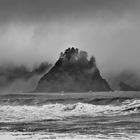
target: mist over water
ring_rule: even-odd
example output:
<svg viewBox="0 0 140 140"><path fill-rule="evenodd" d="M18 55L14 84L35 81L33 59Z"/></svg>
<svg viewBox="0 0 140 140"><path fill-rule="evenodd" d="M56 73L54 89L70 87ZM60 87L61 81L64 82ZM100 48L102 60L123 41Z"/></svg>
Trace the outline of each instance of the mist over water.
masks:
<svg viewBox="0 0 140 140"><path fill-rule="evenodd" d="M41 77L50 70L53 65L47 62L42 62L42 63L34 65L35 66L29 67L26 65L17 65L13 63L6 63L1 65L0 68L0 93L9 92L26 92L33 91L36 87ZM106 73L103 71L99 69L102 76L102 77L106 79L110 86L113 90L120 90L119 82L123 82L131 86L136 88L136 89L140 90L140 75L138 72L129 69L121 71L109 73L108 72ZM100 69L100 67L97 62L97 65Z"/></svg>
<svg viewBox="0 0 140 140"><path fill-rule="evenodd" d="M113 73L103 74L103 76L105 76L108 82L112 88L112 89L116 90L120 90L119 83L122 82L123 82L131 86L136 88L136 89L140 90L140 77L139 73L134 71L135 70L131 70L127 69L128 70L118 71L117 73Z"/></svg>
<svg viewBox="0 0 140 140"><path fill-rule="evenodd" d="M30 68L24 65L16 65L11 63L7 64L4 64L0 66L0 91L1 93L6 92L25 92L34 90L35 87L37 83L41 76L49 70L52 65L53 64L51 64L47 62L42 62L41 64L37 65L36 65L32 68Z"/></svg>

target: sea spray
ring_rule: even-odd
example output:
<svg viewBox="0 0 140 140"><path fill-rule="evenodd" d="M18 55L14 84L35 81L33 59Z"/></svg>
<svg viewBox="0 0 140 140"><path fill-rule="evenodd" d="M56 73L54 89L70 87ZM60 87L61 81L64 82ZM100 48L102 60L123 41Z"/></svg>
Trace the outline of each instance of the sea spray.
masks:
<svg viewBox="0 0 140 140"><path fill-rule="evenodd" d="M0 108L0 122L19 122L43 120L52 119L57 120L61 120L67 117L82 116L87 116L91 117L100 116L109 116L126 115L140 112L140 100L136 100L132 99L133 100L128 100L124 101L121 105L96 105L85 103L80 103L80 102L73 104L62 104L58 103L54 104L48 104L39 106L35 105L34 106L20 105L1 105Z"/></svg>

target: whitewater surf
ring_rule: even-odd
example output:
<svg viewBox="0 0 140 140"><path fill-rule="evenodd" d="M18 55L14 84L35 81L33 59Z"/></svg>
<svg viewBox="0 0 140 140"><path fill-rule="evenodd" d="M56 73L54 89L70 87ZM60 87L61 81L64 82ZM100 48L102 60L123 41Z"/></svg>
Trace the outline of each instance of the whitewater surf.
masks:
<svg viewBox="0 0 140 140"><path fill-rule="evenodd" d="M10 94L6 95L4 94L0 96L0 139L4 139L9 140L9 138L15 140L23 139L27 140L31 140L40 139L40 140L49 139L110 139L114 140L121 139L127 139L125 140L134 139L139 139L140 135L140 92L134 93L132 98L132 93L128 92L103 92L101 93L63 93L58 93L54 94L48 93L41 94L41 93L32 94L28 93L24 94Z"/></svg>

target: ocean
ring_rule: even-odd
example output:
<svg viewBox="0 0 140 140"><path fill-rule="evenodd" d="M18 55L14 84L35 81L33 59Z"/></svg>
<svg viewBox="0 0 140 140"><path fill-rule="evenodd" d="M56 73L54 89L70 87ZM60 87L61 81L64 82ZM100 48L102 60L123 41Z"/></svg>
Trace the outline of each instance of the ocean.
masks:
<svg viewBox="0 0 140 140"><path fill-rule="evenodd" d="M77 139L100 140L140 140L140 92L124 92L117 91L113 92L98 92L76 93L13 93L4 93L0 95L0 140L31 140L66 139Z"/></svg>

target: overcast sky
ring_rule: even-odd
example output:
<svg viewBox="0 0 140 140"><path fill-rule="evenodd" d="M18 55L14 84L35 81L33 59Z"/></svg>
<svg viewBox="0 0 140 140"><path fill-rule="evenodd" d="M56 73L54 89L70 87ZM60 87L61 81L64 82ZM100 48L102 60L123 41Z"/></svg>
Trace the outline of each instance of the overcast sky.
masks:
<svg viewBox="0 0 140 140"><path fill-rule="evenodd" d="M12 62L18 64L25 64L31 66L36 63L44 61L55 62L59 56L60 51L64 51L67 47L73 47L73 46L86 51L89 53L89 56L94 55L97 61L99 67L104 73L114 71L114 72L119 71L125 69L134 69L140 72L140 0L0 0L0 64L7 62Z"/></svg>

